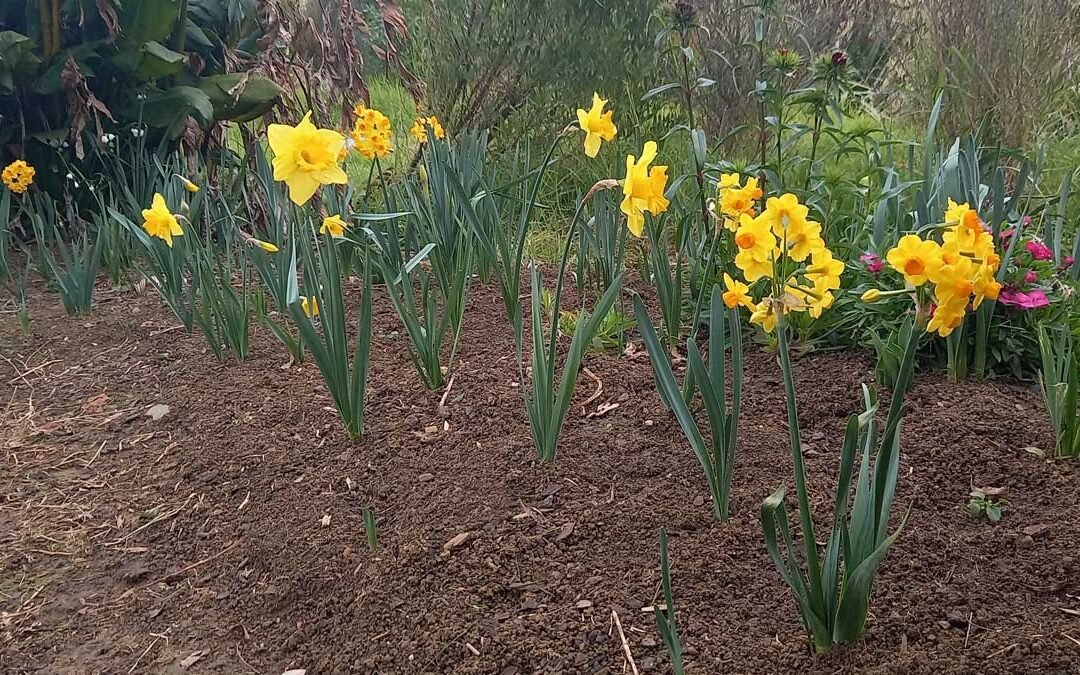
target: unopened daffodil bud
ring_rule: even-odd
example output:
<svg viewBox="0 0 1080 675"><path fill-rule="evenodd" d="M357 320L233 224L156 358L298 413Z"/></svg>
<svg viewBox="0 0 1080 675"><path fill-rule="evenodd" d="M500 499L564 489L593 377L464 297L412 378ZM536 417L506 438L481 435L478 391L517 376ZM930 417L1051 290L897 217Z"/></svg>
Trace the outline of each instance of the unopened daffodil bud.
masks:
<svg viewBox="0 0 1080 675"><path fill-rule="evenodd" d="M199 192L200 189L199 186L189 179L179 174L173 175L180 181L183 186L188 192L193 194Z"/></svg>
<svg viewBox="0 0 1080 675"><path fill-rule="evenodd" d="M861 296L861 301L868 303L872 303L876 302L881 299L882 293L879 289L871 288L864 292Z"/></svg>

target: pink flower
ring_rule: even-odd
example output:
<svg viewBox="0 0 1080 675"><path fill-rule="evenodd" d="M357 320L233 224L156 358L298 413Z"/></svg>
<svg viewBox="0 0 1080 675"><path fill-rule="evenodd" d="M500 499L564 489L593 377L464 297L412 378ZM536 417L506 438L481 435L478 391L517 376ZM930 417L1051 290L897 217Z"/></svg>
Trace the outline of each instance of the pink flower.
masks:
<svg viewBox="0 0 1080 675"><path fill-rule="evenodd" d="M1072 267L1075 262L1074 256L1068 255L1063 259L1063 261L1060 269L1064 271Z"/></svg>
<svg viewBox="0 0 1080 675"><path fill-rule="evenodd" d="M1032 222L1032 220L1030 216L1024 215L1026 216L1023 216L1021 221L1024 226L1029 226Z"/></svg>
<svg viewBox="0 0 1080 675"><path fill-rule="evenodd" d="M1033 270L1028 270L1025 276L1025 281L1029 284L1034 284L1037 280L1037 273Z"/></svg>
<svg viewBox="0 0 1080 675"><path fill-rule="evenodd" d="M1026 245L1027 250L1035 260L1049 260L1053 258L1053 254L1050 248L1041 242L1035 240L1031 240Z"/></svg>
<svg viewBox="0 0 1080 675"><path fill-rule="evenodd" d="M1050 302L1043 290L1039 289L1023 292L1008 290L1002 290L999 296L998 301L1005 305L1012 306L1027 310L1049 306Z"/></svg>
<svg viewBox="0 0 1080 675"><path fill-rule="evenodd" d="M866 265L868 271L873 274L877 274L881 272L883 268L883 263L881 257L869 251L868 251L860 256L859 260Z"/></svg>
<svg viewBox="0 0 1080 675"><path fill-rule="evenodd" d="M1001 243L1006 244L1013 237L1015 233L1015 229L1009 228L1011 229L1006 229L1000 232L999 237Z"/></svg>

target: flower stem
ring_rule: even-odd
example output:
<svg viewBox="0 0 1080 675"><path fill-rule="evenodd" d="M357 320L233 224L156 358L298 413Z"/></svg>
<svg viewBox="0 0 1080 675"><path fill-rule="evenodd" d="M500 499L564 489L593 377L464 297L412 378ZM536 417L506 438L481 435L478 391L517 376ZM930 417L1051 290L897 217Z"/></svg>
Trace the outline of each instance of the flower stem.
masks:
<svg viewBox="0 0 1080 675"><path fill-rule="evenodd" d="M810 507L801 447L794 377L790 358L786 320L782 307L774 310L777 314L777 329L779 358L784 380L790 443L799 507L801 528L806 557L811 596L810 603L815 606L821 606L821 572Z"/></svg>

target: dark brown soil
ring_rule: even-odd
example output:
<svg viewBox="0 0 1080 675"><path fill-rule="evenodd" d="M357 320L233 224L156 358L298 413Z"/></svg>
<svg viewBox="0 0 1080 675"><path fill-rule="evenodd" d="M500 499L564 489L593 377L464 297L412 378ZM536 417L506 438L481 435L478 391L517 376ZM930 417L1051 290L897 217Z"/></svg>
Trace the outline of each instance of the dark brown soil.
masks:
<svg viewBox="0 0 1080 675"><path fill-rule="evenodd" d="M604 387L587 411L618 404L600 416L584 416L581 405L598 385L584 372L554 465L537 464L526 423L510 331L494 290L474 286L452 387L441 410L442 392L426 391L407 358L403 333L388 304L377 300L367 437L349 443L313 363L287 368L285 351L264 330L256 332L253 358L240 365L215 363L199 335L184 335L156 298L104 293L91 316L67 318L56 298L32 294L33 332L23 337L9 305L0 316L0 492L0 673L278 673L300 667L310 673L630 673L613 615L617 614L639 672L668 672L668 659L648 608L659 600L658 529L669 530L677 612L690 673L863 672L916 673L1077 673L1080 660L1080 466L1039 456L1053 442L1037 392L1031 385L973 381L950 385L939 374L921 374L909 396L897 512L914 505L908 526L882 567L864 640L820 658L810 655L792 598L766 555L758 517L759 502L780 484L791 483L780 376L770 354L750 352L731 523L714 522L701 468L654 390L648 361L613 355L590 355L585 365ZM865 353L814 354L796 363L807 463L820 524L830 501L843 422L860 404L859 384L872 376ZM997 526L970 519L966 507L971 486L1007 488L1008 512ZM362 508L371 506L378 516L379 549L372 554L364 542ZM158 422L144 413L156 403L170 406Z"/></svg>

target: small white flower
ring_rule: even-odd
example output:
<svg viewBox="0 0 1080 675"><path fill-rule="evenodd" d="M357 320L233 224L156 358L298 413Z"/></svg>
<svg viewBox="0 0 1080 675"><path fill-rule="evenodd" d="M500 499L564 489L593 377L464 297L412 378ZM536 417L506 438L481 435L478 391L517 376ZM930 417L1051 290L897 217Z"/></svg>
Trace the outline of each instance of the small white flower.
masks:
<svg viewBox="0 0 1080 675"><path fill-rule="evenodd" d="M72 173L70 172L68 172L66 176L67 181L68 180L72 180L74 177Z"/></svg>
<svg viewBox="0 0 1080 675"><path fill-rule="evenodd" d="M78 181L74 181L73 184L74 188L77 189L81 186L80 185Z"/></svg>

